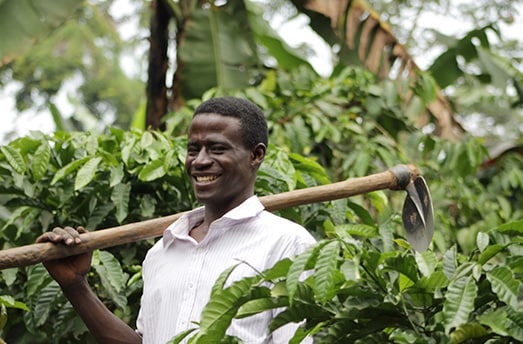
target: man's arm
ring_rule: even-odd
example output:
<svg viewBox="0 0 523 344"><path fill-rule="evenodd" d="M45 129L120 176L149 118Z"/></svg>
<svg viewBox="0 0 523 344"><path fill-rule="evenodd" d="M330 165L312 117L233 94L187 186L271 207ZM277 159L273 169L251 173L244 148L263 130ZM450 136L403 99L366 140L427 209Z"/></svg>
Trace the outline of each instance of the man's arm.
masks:
<svg viewBox="0 0 523 344"><path fill-rule="evenodd" d="M62 287L63 293L73 306L86 325L90 332L94 336L98 343L143 343L140 335L110 311L106 307L91 289L85 278L81 283L74 285L70 285L66 287Z"/></svg>
<svg viewBox="0 0 523 344"><path fill-rule="evenodd" d="M106 343L110 344L117 343L142 343L140 335L110 311L101 301L92 290L89 285L86 276L91 266L92 252L82 254L61 259L47 261L43 263L50 274L58 283L62 289L64 294L84 322L91 333L99 343ZM37 239L37 242L50 242L72 246L81 243L81 238L79 234L87 232L83 227L79 227L77 231L71 227L64 228L55 228L53 231L45 233Z"/></svg>

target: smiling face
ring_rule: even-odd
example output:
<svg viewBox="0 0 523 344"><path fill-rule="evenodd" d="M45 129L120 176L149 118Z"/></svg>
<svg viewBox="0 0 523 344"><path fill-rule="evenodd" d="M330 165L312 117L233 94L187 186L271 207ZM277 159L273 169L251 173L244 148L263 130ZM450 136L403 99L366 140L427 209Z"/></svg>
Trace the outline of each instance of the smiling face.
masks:
<svg viewBox="0 0 523 344"><path fill-rule="evenodd" d="M210 113L200 113L193 118L188 134L187 155L185 163L186 170L191 179L196 197L200 202L206 205L206 209L221 215L235 207L254 194L254 184L258 168L263 160L265 153L265 145L261 143L250 149L245 147L239 118Z"/></svg>

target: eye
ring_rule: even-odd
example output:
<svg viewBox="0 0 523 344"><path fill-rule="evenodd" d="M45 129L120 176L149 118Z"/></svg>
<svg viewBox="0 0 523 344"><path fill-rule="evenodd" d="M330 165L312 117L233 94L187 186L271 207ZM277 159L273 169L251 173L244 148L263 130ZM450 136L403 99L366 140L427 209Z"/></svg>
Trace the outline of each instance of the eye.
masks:
<svg viewBox="0 0 523 344"><path fill-rule="evenodd" d="M210 149L210 151L214 154L221 154L225 152L227 148L225 146L221 145L213 145Z"/></svg>
<svg viewBox="0 0 523 344"><path fill-rule="evenodd" d="M194 156L198 154L199 149L195 146L188 146L187 149L187 155L190 156Z"/></svg>

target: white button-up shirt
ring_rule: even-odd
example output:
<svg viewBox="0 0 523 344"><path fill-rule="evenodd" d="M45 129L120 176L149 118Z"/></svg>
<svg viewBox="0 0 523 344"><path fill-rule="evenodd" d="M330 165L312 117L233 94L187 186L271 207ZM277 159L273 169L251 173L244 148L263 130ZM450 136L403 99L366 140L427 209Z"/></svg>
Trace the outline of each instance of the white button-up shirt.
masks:
<svg viewBox="0 0 523 344"><path fill-rule="evenodd" d="M143 263L142 273L144 285L140 311L137 322L137 331L143 335L143 343L163 344L181 332L196 326L191 322L198 322L203 309L209 300L212 287L219 276L226 269L243 261L248 263L237 266L229 278L229 283L247 276L253 276L258 271L266 270L282 259L297 255L315 243L315 239L302 226L266 211L257 197L253 196L211 224L207 234L200 243L189 236L189 231L199 222L203 220L204 208L198 208L183 216L167 228L162 238L149 250ZM241 338L244 343L278 343L287 344L297 327L288 325L271 334L267 332L268 324L276 313L268 311L244 319L234 320L227 333Z"/></svg>

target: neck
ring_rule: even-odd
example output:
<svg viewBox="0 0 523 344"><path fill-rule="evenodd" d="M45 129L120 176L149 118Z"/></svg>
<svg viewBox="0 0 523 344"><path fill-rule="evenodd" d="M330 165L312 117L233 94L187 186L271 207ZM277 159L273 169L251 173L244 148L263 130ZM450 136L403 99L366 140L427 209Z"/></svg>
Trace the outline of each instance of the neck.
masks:
<svg viewBox="0 0 523 344"><path fill-rule="evenodd" d="M250 195L240 198L233 202L229 203L229 206L224 207L220 205L212 204L205 204L204 217L204 222L209 224L218 219L222 217L228 212L237 207L254 194L250 194Z"/></svg>

